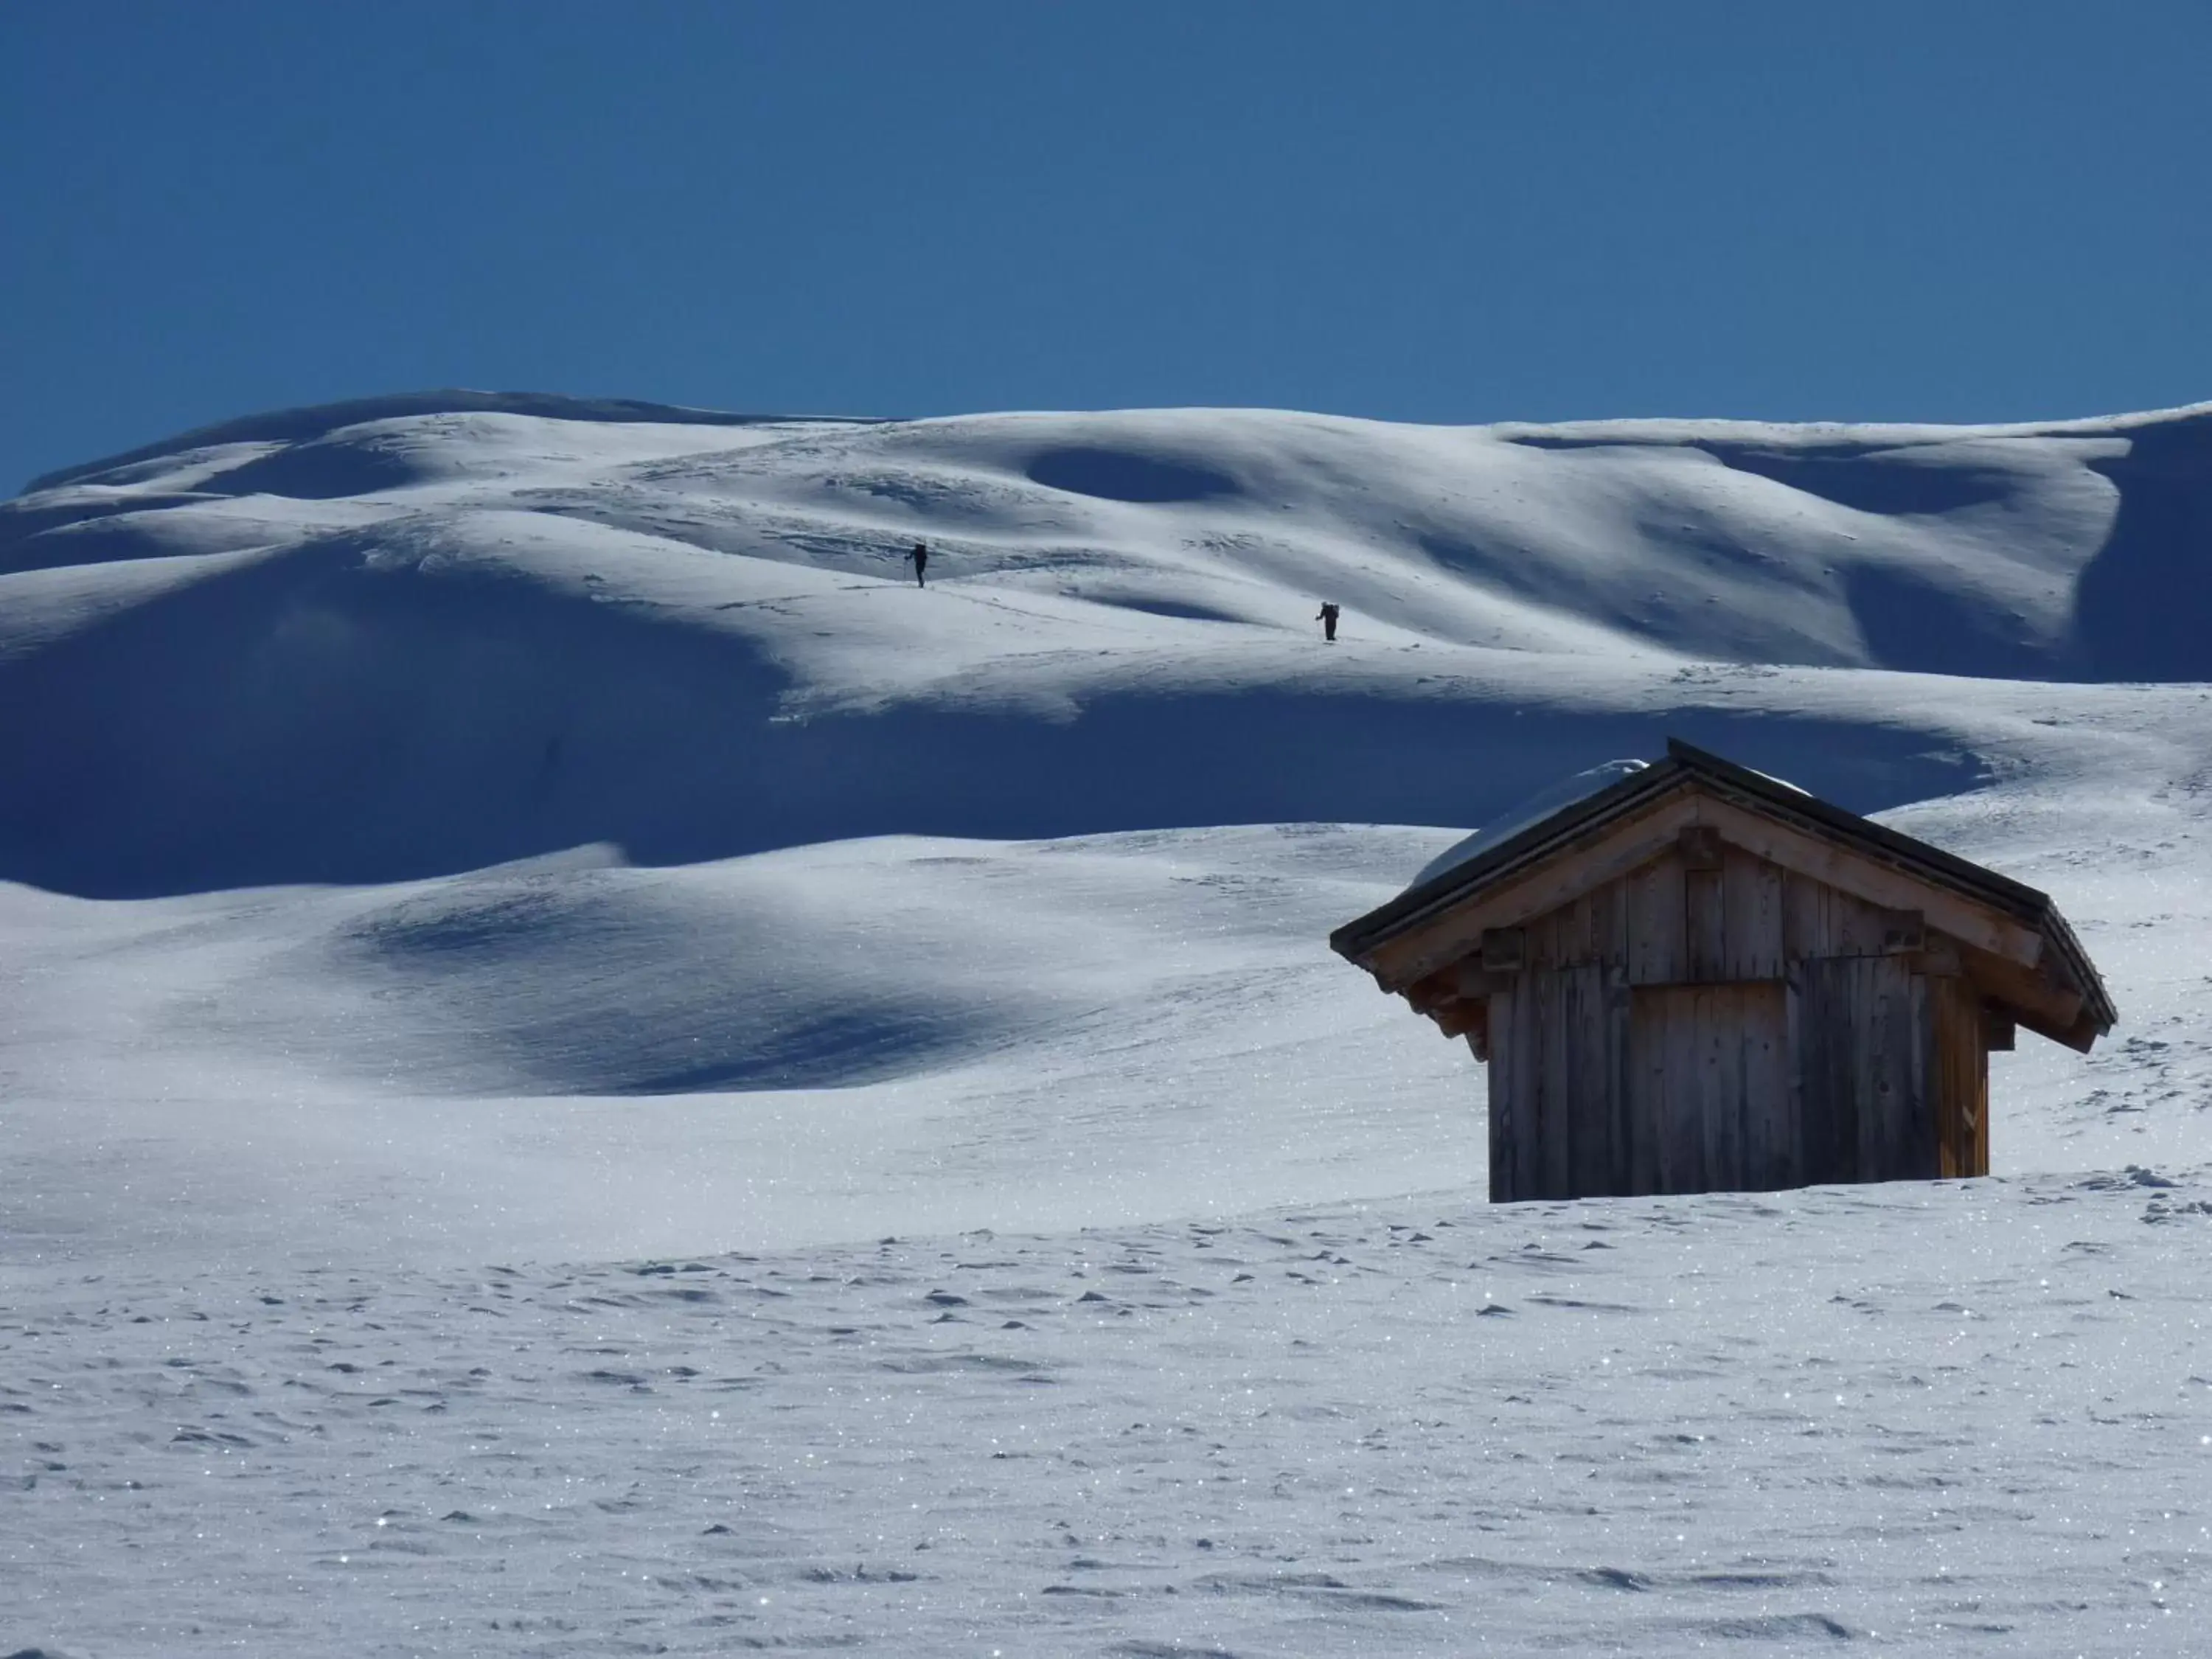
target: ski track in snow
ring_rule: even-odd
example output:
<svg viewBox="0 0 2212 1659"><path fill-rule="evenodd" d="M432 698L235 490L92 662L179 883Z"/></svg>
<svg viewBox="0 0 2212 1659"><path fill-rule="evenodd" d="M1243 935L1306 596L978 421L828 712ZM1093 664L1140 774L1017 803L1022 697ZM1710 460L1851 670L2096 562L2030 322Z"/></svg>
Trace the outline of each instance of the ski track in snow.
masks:
<svg viewBox="0 0 2212 1659"><path fill-rule="evenodd" d="M2197 523L2212 410L1988 430L1632 422L1450 431L1263 411L1142 411L866 425L443 394L258 417L53 479L0 514L0 1644L93 1658L250 1652L603 1654L821 1649L943 1656L1761 1652L1844 1644L1949 1654L2187 1652L2212 1561L2212 656ZM2122 1023L2087 1058L2030 1038L1992 1063L1994 1181L1490 1209L1477 1066L1326 951L1325 935L1533 789L1673 733L1709 744L2051 891L2102 969ZM1347 606L1340 646L1310 637L1318 596ZM926 592L896 562L921 536L935 551Z"/></svg>

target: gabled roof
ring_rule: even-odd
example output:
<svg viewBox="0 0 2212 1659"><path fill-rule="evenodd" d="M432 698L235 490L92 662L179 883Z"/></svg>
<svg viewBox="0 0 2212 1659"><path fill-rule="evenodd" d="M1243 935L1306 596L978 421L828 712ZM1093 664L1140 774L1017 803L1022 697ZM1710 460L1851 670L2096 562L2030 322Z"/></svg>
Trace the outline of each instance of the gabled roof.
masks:
<svg viewBox="0 0 2212 1659"><path fill-rule="evenodd" d="M1337 930L1329 941L1335 951L1373 971L1376 952L1492 891L1510 886L1558 857L1604 839L1608 826L1644 817L1654 805L1675 792L1697 789L1793 830L1843 847L1920 884L1996 914L2043 939L2042 969L2081 996L2081 1017L2101 1035L2118 1017L2100 975L2049 895L1679 740L1669 739L1665 758L1559 811Z"/></svg>

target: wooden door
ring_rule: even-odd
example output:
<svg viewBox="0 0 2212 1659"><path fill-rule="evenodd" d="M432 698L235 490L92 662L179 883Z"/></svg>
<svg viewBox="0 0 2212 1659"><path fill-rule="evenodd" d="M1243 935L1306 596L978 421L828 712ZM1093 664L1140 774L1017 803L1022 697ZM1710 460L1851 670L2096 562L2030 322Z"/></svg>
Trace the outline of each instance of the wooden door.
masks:
<svg viewBox="0 0 2212 1659"><path fill-rule="evenodd" d="M1637 987L1632 995L1627 1066L1630 1191L1639 1194L1772 1188L1796 1184L1802 1164L1791 1098L1786 988L1776 981Z"/></svg>

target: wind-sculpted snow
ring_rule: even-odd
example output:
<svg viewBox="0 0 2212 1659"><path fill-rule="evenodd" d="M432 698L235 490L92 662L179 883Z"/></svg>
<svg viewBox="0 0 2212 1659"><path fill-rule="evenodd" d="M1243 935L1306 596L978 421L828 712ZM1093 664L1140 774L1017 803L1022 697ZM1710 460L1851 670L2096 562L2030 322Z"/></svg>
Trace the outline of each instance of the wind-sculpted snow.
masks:
<svg viewBox="0 0 2212 1659"><path fill-rule="evenodd" d="M181 453L228 445L311 443L343 428L376 422L475 413L495 413L562 421L736 427L805 417L745 415L626 399L447 389L371 397L294 409L264 411L216 423L127 452L58 470L29 481L24 493L35 494L93 476L115 477L152 464L155 471L167 471Z"/></svg>
<svg viewBox="0 0 2212 1659"><path fill-rule="evenodd" d="M670 864L876 832L1022 836L1238 821L1316 819L1477 823L1577 767L1651 746L1662 725L1869 810L1970 785L1996 739L1937 696L1808 669L1863 666L2062 678L2201 677L2202 496L2206 416L2193 413L2033 429L1778 428L1637 422L1561 428L1428 428L1251 410L983 416L913 422L604 421L599 405L437 409L339 408L246 421L58 482L0 510L1 875L64 890L125 896L285 882L405 879L607 841L636 860ZM1324 648L1310 626L1320 598L1346 608L1345 638ZM934 549L929 588L913 585L903 556L917 538Z"/></svg>
<svg viewBox="0 0 2212 1659"><path fill-rule="evenodd" d="M619 866L611 848L402 885L250 890L154 901L92 902L0 886L11 1112L0 1117L10 1249L90 1267L145 1257L451 1261L784 1246L902 1231L1117 1224L1486 1180L1480 1070L1326 951L1328 928L1384 901L1454 838L1450 831L1286 824L1007 843L906 839L837 843L664 871ZM1969 795L1905 810L1893 822L2059 895L2123 1009L2123 1026L2089 1058L2036 1041L1995 1059L1993 1158L2002 1173L2206 1163L2212 1065L2203 1001L2212 987L2212 839L2204 824L2212 692L2092 688L2029 771Z"/></svg>
<svg viewBox="0 0 2212 1659"><path fill-rule="evenodd" d="M1688 1653L1850 1644L1929 1652L2178 1653L2203 1618L2212 1390L2200 1360L2212 1211L2212 714L2205 410L2025 428L1798 428L1654 421L1444 430L1248 410L1001 416L866 424L434 393L255 417L55 477L0 512L0 1653L557 1654L817 1647L902 1654ZM2031 1038L1992 1062L1993 1182L1489 1210L1480 1067L1327 952L1325 937L1518 801L1673 734L1711 747L2051 892L2112 986L2122 1024L2087 1058Z"/></svg>
<svg viewBox="0 0 2212 1659"><path fill-rule="evenodd" d="M1438 840L1436 832L1291 825L1009 844L913 840L844 843L667 872L609 866L604 852L396 887L268 890L106 904L0 887L0 929L34 970L11 991L9 1063L18 1097L44 1102L35 1116L0 1117L0 1165L14 1172L11 1248L78 1263L245 1251L253 1258L466 1261L514 1253L584 1256L837 1240L880 1232L1138 1219L1289 1201L1316 1189L1377 1196L1482 1167L1463 1054L1425 1038L1379 997L1347 998L1339 964L1315 945L1335 918L1378 902Z"/></svg>
<svg viewBox="0 0 2212 1659"><path fill-rule="evenodd" d="M1833 1647L1942 1655L2185 1654L2207 1614L2212 1464L2212 1187L2141 1166L2108 1176L1492 1208L1455 1194L1073 1234L885 1237L837 1249L446 1271L245 1267L211 1282L143 1269L18 1285L0 1315L0 1421L9 1434L0 1642L126 1658L237 1650L359 1656L823 1650L933 1655L1748 1654Z"/></svg>

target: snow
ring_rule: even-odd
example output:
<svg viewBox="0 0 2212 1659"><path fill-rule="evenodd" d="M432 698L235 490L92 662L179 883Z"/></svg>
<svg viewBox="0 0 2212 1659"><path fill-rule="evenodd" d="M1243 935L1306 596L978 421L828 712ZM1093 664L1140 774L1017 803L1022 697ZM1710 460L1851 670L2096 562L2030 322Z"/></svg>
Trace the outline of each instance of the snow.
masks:
<svg viewBox="0 0 2212 1659"><path fill-rule="evenodd" d="M1490 1209L1462 1194L1082 1234L965 1236L601 1265L316 1269L58 1276L10 1302L0 1402L22 1440L22 1478L1 1544L16 1631L58 1632L94 1653L730 1651L737 1646L936 1653L1754 1652L1836 1642L1942 1653L2186 1651L2207 1558L2206 1186L2140 1171L2108 1176Z"/></svg>
<svg viewBox="0 0 2212 1659"><path fill-rule="evenodd" d="M1649 762L1630 758L1609 761L1577 773L1541 791L1454 844L1422 867L1408 885L1409 889L1425 885L1524 830L1648 767Z"/></svg>
<svg viewBox="0 0 2212 1659"><path fill-rule="evenodd" d="M2202 1607L2212 1410L2198 1356L2209 1278L2212 719L2198 521L2212 410L1977 430L1644 422L1447 430L1269 411L1123 411L869 424L437 394L262 416L56 477L0 520L0 1652L591 1653L824 1645L905 1653L1684 1652L1851 1641L1933 1652L2173 1652ZM1993 1181L1489 1208L1478 1066L1327 952L1325 937L1437 860L1508 833L1532 793L1675 735L2050 890L2112 985L2122 1024L2087 1058L2031 1039L1996 1062ZM1346 607L1334 647L1310 623L1321 599ZM900 562L927 538L928 588Z"/></svg>

